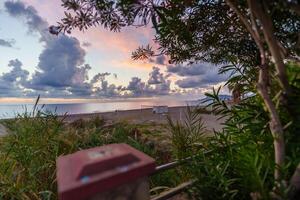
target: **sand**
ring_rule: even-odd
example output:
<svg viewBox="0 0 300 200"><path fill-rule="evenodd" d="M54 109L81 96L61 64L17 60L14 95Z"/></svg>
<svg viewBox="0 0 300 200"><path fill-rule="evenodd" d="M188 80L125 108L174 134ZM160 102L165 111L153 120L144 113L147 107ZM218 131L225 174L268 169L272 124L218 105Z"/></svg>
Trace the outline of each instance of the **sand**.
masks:
<svg viewBox="0 0 300 200"><path fill-rule="evenodd" d="M154 124L152 123L161 124L167 124L167 114L174 121L178 120L180 122L184 122L185 118L186 107L169 107L169 112L166 114L154 114L151 108L144 109L128 110L121 110L113 112L94 113L86 114L75 114L67 115L65 121L68 122L72 122L80 119L87 120L94 117L98 116L104 118L108 123L111 122L126 121L130 123L137 124ZM213 114L206 114L202 113L201 116L205 127L208 132L213 132L213 130L219 131L223 128L224 119L218 120L218 117ZM8 134L7 129L0 122L0 137Z"/></svg>
<svg viewBox="0 0 300 200"><path fill-rule="evenodd" d="M69 115L65 118L67 122L72 122L79 119L87 119L99 116L109 121L123 121L125 120L131 123L141 124L142 123L156 123L163 124L167 123L167 118L166 114L154 114L150 108L148 109L126 110L122 111L108 112L101 113L81 114L77 114ZM222 124L225 120L217 120L218 117L212 114L201 114L202 119L205 126L207 130L211 131L216 130L218 131L222 129ZM181 121L185 119L186 107L169 107L169 111L167 115L169 115L172 120L176 120Z"/></svg>
<svg viewBox="0 0 300 200"><path fill-rule="evenodd" d="M0 137L3 136L7 135L8 133L8 132L5 126L1 124L0 125Z"/></svg>

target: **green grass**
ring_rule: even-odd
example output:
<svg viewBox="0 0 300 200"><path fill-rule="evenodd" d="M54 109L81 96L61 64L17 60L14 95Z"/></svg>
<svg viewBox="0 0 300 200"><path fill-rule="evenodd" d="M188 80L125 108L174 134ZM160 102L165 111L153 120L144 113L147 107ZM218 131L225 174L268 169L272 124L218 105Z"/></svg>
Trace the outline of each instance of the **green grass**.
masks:
<svg viewBox="0 0 300 200"><path fill-rule="evenodd" d="M58 156L72 153L80 150L112 143L126 143L156 159L158 165L167 162L171 157L169 152L157 147L150 141L153 130L153 126L143 125L134 125L123 122L110 125L106 125L104 120L96 117L87 121L82 120L78 120L69 124L65 123L64 119L54 114L41 112L37 111L36 113L27 113L18 116L14 119L1 122L9 129L11 133L4 137L0 138L0 158L1 162L0 169L0 199L57 199L56 170L56 160ZM156 188L159 186L171 187L179 183L181 179L176 170L171 170L152 177L150 181L151 187ZM152 135L158 137L159 131Z"/></svg>

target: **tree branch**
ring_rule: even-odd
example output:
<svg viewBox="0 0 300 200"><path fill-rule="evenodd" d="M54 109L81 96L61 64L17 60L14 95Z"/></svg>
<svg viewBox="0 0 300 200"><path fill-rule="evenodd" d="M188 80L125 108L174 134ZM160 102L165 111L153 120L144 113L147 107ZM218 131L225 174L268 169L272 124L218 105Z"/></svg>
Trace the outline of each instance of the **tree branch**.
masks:
<svg viewBox="0 0 300 200"><path fill-rule="evenodd" d="M263 47L259 34L256 33L259 33L252 29L252 27L248 20L246 16L242 14L235 4L230 0L225 0L226 4L234 11L240 20L244 25L249 32L252 37L257 45L261 53L263 51Z"/></svg>

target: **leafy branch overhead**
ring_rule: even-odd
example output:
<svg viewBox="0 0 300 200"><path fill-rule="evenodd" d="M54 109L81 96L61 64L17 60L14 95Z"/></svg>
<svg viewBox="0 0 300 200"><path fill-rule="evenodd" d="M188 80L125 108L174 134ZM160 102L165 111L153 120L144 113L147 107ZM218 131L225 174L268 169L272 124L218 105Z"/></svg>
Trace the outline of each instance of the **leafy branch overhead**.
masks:
<svg viewBox="0 0 300 200"><path fill-rule="evenodd" d="M148 24L150 20L155 18L153 4L153 2L149 1L138 1L132 0L126 1L122 0L120 1L98 0L62 0L62 6L68 11L65 11L65 17L58 24L58 26L50 26L50 33L57 34L61 32L66 32L70 33L73 29L77 28L80 30L85 30L93 26L101 25L106 28L112 31L120 31L122 27L132 25L139 26Z"/></svg>
<svg viewBox="0 0 300 200"><path fill-rule="evenodd" d="M227 1L178 1L166 0L162 1L154 0L147 0L143 1L133 0L118 0L114 1L100 0L63 0L62 6L66 9L64 18L55 26L50 26L50 32L56 34L63 32L69 33L74 29L85 30L91 27L100 25L112 31L119 31L126 26L133 26L137 27L149 25L150 21L156 31L155 40L159 43L160 47L159 52L170 55L171 62L180 62L194 60L203 60L215 63L223 63L229 60L233 60L251 65L257 65L256 61L260 54L255 42L238 17L228 5ZM272 19L277 20L274 24L274 30L280 42L288 57L293 58L299 53L299 17L295 12L291 11L285 1L267 1L272 11ZM245 4L241 3L240 7L241 11L250 15Z"/></svg>
<svg viewBox="0 0 300 200"><path fill-rule="evenodd" d="M138 48L138 49L133 52L132 53L132 59L137 60L143 60L151 58L153 55L154 57L154 52L150 46L148 45L144 47L142 46Z"/></svg>

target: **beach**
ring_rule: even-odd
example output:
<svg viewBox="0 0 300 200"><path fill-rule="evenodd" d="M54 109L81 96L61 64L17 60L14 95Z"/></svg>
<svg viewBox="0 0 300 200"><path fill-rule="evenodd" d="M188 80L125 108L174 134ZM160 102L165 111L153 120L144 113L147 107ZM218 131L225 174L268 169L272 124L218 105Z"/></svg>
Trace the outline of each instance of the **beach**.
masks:
<svg viewBox="0 0 300 200"><path fill-rule="evenodd" d="M87 120L92 118L98 116L104 119L109 122L126 121L136 124L147 124L151 123L162 124L167 124L167 115L174 121L178 120L176 121L183 122L185 119L185 114L187 109L186 106L179 106L177 107L168 107L168 113L164 114L156 114L152 112L152 108L139 109L129 110L117 110L113 112L89 113L91 114L78 114L66 115L65 117L66 122L73 122L80 119ZM222 129L222 124L225 120L223 119L218 120L218 117L213 114L209 114L206 112L201 114L202 120L207 131L212 132L216 129L218 131Z"/></svg>
<svg viewBox="0 0 300 200"><path fill-rule="evenodd" d="M7 129L4 125L0 124L0 137L3 136L7 135L8 134L8 130Z"/></svg>

